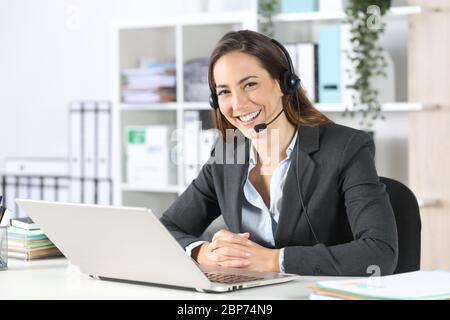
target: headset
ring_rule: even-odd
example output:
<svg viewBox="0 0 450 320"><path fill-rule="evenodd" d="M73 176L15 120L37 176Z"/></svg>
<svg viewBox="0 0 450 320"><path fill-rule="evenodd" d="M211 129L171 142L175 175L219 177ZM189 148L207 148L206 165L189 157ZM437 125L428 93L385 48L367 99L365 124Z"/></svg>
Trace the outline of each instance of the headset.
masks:
<svg viewBox="0 0 450 320"><path fill-rule="evenodd" d="M300 87L301 80L295 73L295 72L291 58L287 50L281 43L274 39L270 41L277 46L283 53L288 63L288 69L283 71L280 76L280 87L283 93L288 96L292 96L297 107L299 115L301 113L300 103L297 92ZM302 208L305 213L306 219L313 236L316 244L320 244L311 223L309 215L304 205L301 189L298 177L298 160L296 163L295 173L297 182L298 192ZM214 89L210 86L210 92L209 103L212 108L216 110L219 108L218 98ZM282 110L270 121L267 123L262 123L255 126L254 129L257 133L263 130L270 124L278 118L284 110L284 106L282 106ZM298 153L299 147L296 147L297 160L299 156Z"/></svg>

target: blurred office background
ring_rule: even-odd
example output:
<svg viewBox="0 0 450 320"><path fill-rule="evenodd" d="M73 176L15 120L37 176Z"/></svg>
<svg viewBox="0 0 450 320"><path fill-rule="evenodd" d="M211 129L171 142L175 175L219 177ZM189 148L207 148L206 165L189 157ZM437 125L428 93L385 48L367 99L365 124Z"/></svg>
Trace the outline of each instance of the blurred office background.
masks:
<svg viewBox="0 0 450 320"><path fill-rule="evenodd" d="M1 192L17 216L25 215L14 204L14 197L42 198L52 200L152 207L156 214L161 214L196 175L214 139L207 97L206 75L207 59L216 42L227 30L258 29L257 0L39 0L0 0L0 156ZM450 268L450 239L446 232L450 226L450 172L448 168L450 125L448 84L450 80L450 0L394 0L386 18L386 30L379 41L386 53L388 76L378 83L385 120L375 122L373 130L377 149L376 161L379 174L401 181L413 190L421 203L422 225L422 268ZM280 0L281 6L274 18L274 36L289 47L291 54L310 59L294 58L297 69L317 107L338 123L360 128L359 120L342 116L349 94L346 90L345 59L342 49L348 45L349 35L342 26L344 2L337 0ZM321 93L321 81L327 77L336 82L335 91L330 95ZM175 138L173 131L182 129L190 134ZM329 68L323 67L330 59L337 61Z"/></svg>

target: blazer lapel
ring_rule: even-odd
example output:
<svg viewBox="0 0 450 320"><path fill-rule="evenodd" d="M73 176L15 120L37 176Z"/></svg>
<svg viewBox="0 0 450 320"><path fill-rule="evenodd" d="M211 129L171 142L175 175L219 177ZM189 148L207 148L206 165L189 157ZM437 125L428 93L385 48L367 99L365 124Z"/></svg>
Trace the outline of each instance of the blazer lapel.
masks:
<svg viewBox="0 0 450 320"><path fill-rule="evenodd" d="M224 182L225 180L224 190L228 195L226 201L226 209L223 213L223 217L230 231L236 233L240 233L242 228L242 206L243 188L248 169L249 149L250 145L248 139L246 139L242 142L237 144L236 148L234 148L235 153L234 155L227 151L225 157L227 162L224 166ZM245 155L243 159L237 159L236 156Z"/></svg>
<svg viewBox="0 0 450 320"><path fill-rule="evenodd" d="M318 150L319 146L319 127L313 127L299 126L296 145L288 172L283 190L283 195L275 242L276 247L283 247L287 245L296 229L303 211L299 195L297 180L298 176L303 202L307 209L308 200L312 190L310 186L316 168L316 164L309 154ZM297 156L297 147L298 149L298 157ZM297 177L296 172L298 166Z"/></svg>

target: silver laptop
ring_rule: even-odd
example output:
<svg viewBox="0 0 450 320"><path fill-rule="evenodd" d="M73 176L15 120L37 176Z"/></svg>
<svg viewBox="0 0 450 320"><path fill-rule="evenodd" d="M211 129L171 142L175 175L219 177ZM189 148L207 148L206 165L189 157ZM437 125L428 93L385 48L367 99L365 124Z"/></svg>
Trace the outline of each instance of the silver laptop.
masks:
<svg viewBox="0 0 450 320"><path fill-rule="evenodd" d="M260 272L237 269L203 267L190 258L150 209L130 207L118 207L16 199L17 203L47 235L71 263L79 267L82 272L97 279L114 280L122 280L172 286L194 288L199 291L208 292L223 292L252 287L287 282L300 277L296 275L276 273Z"/></svg>

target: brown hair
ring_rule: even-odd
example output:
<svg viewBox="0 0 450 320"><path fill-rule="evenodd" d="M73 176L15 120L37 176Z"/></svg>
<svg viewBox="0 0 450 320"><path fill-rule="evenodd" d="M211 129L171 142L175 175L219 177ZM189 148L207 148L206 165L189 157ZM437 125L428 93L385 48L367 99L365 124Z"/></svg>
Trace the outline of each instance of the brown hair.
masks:
<svg viewBox="0 0 450 320"><path fill-rule="evenodd" d="M260 33L248 30L242 30L229 32L223 36L217 44L210 57L208 69L208 80L210 88L215 91L215 82L213 72L214 66L218 59L224 55L231 52L240 52L252 55L258 59L265 70L275 79L279 81L282 72L289 69L287 60L283 52L266 36ZM301 86L296 93L300 106L301 115L299 112L292 95L284 95L282 101L286 116L289 122L295 126L301 125L314 126L331 122L325 115L316 109L307 97L304 90ZM218 107L214 112L214 122L217 129L221 132L223 137L225 137L225 129L236 129L222 114Z"/></svg>

